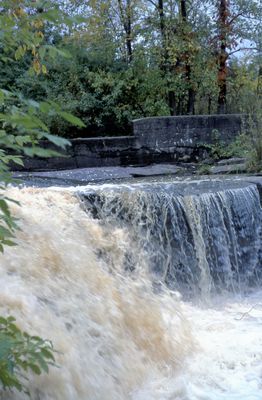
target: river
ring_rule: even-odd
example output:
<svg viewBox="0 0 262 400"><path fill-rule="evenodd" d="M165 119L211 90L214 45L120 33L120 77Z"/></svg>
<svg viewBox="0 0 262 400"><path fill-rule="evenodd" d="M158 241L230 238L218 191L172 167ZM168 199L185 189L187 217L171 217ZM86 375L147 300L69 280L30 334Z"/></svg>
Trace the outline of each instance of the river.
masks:
<svg viewBox="0 0 262 400"><path fill-rule="evenodd" d="M196 194L179 192L174 209L172 186L155 186L154 197L146 184L138 187L126 185L91 187L78 189L58 188L10 188L7 195L21 202L21 206L11 206L21 228L17 233L18 246L6 249L0 257L0 315L14 315L20 328L52 340L57 351L56 358L58 367L51 367L50 373L38 377L30 376L27 384L33 400L260 400L262 396L262 292L260 288L261 250L261 212L258 192L255 186L227 188L214 194L200 191ZM25 399L26 395L1 393L2 399ZM226 224L230 215L233 222Z"/></svg>

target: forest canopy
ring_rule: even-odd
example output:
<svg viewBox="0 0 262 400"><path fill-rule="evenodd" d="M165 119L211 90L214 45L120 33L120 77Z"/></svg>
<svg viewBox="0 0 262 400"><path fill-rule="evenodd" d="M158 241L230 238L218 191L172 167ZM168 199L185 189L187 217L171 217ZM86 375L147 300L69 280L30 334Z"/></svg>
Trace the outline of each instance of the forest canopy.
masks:
<svg viewBox="0 0 262 400"><path fill-rule="evenodd" d="M35 27L41 36L41 51L38 59L32 51L25 54L22 47L13 48L14 57L7 57L0 47L0 87L36 101L54 101L62 106L65 111L79 117L86 126L75 128L59 114L48 116L46 123L52 133L69 138L108 135L113 136L131 133L131 121L136 118L152 116L224 113L242 113L252 97L261 93L262 79L262 5L257 0L212 0L203 2L198 0L73 0L45 2L12 0L8 2L10 9L23 11L23 6L30 14L30 3L34 4L32 13L45 16L46 24ZM74 23L66 24L62 15L75 16ZM56 57L49 57L55 47ZM36 74L31 71L32 60ZM2 6L1 13L7 12ZM18 13L17 21L22 17Z"/></svg>

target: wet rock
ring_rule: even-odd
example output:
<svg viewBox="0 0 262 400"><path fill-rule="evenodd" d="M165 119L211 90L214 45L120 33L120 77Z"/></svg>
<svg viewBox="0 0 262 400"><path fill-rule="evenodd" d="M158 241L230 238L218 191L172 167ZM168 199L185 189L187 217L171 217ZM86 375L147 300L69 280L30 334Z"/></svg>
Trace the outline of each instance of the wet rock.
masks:
<svg viewBox="0 0 262 400"><path fill-rule="evenodd" d="M183 169L183 168L176 165L150 165L152 166L142 167L138 167L128 168L130 173L133 177L145 177L150 176L175 174L180 173Z"/></svg>

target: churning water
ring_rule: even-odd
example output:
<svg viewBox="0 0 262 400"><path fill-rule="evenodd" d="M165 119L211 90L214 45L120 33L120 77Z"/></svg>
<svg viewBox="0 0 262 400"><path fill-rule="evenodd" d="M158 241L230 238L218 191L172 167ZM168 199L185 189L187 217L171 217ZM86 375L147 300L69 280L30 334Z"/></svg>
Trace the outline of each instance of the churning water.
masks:
<svg viewBox="0 0 262 400"><path fill-rule="evenodd" d="M57 400L257 400L262 398L262 293L259 289L261 262L261 212L259 195L255 185L239 185L221 190L204 190L188 192L173 183L89 187L74 191L58 189L10 188L8 195L20 201L23 207L12 205L13 211L20 220L21 231L17 233L19 246L7 249L0 257L0 314L13 314L23 329L51 339L58 351L57 362L61 368L51 368L49 375L29 378L29 387L32 399ZM2 393L2 399L24 399L23 395Z"/></svg>

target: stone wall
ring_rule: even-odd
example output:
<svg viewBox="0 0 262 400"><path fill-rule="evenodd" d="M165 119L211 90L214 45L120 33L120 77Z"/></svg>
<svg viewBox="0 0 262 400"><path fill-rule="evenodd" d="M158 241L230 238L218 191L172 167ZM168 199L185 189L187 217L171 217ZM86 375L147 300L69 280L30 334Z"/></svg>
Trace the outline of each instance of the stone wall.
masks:
<svg viewBox="0 0 262 400"><path fill-rule="evenodd" d="M161 151L174 151L179 147L181 148L185 147L194 148L207 144L211 144L218 140L225 143L232 141L241 131L242 120L243 116L238 114L233 114L229 115L210 115L188 116L166 117L155 117L139 119L133 122L135 136L141 145L154 151L157 149Z"/></svg>
<svg viewBox="0 0 262 400"><path fill-rule="evenodd" d="M71 140L71 146L67 147L66 151L62 151L58 148L47 142L42 142L40 146L58 151L64 155L63 157L43 158L26 158L24 161L26 170L37 170L60 169L71 169L89 167L94 167L111 166L137 164L138 160L138 155L137 155L139 146L135 137L134 136L126 137L108 137L81 139L83 138ZM14 167L18 170L17 166Z"/></svg>
<svg viewBox="0 0 262 400"><path fill-rule="evenodd" d="M153 163L168 162L191 161L197 161L206 155L205 145L214 143L219 140L220 142L229 143L241 132L242 115L213 115L207 116L203 115L201 116L158 117L146 118L133 121L133 136L90 138L72 139L72 145L64 153L65 157L57 157L49 159L35 158L31 159L29 158L25 159L25 169L30 170L69 169L89 167L124 166L131 165L147 165ZM47 142L43 142L42 146L46 148L50 148L54 149L54 146ZM16 170L21 168L14 166Z"/></svg>

